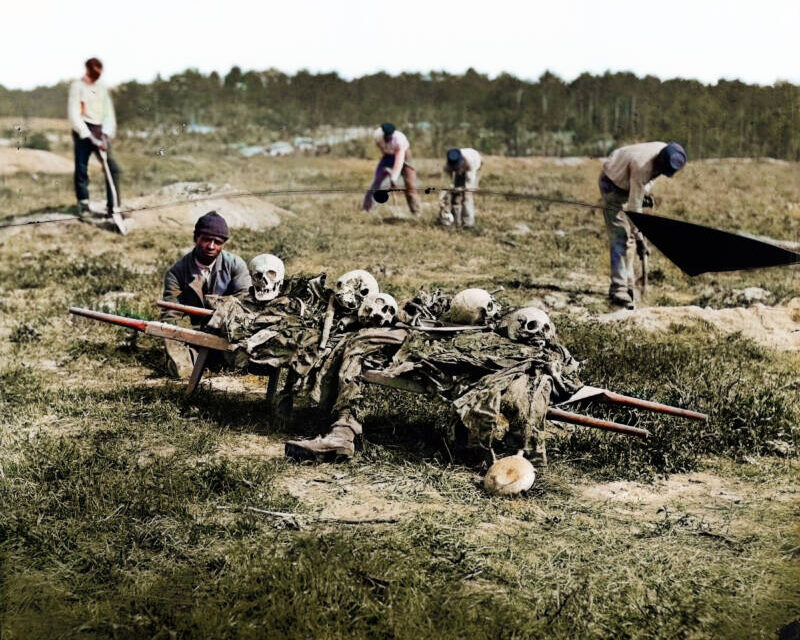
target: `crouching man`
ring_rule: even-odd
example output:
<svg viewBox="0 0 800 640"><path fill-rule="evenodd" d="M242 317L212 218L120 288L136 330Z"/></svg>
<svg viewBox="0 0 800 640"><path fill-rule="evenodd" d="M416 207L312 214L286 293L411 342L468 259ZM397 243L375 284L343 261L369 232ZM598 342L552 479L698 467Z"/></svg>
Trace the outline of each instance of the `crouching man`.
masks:
<svg viewBox="0 0 800 640"><path fill-rule="evenodd" d="M251 278L246 264L242 258L222 249L230 235L227 224L223 217L213 210L197 219L194 231L194 248L173 264L165 275L163 300L198 307L208 307L207 296L234 296L242 299L248 295L251 285ZM165 340L168 371L174 376L184 378L190 376L197 353L189 346L172 340ZM165 310L161 315L161 320L172 321L183 316L180 312ZM201 319L192 317L192 323L199 324Z"/></svg>
<svg viewBox="0 0 800 640"><path fill-rule="evenodd" d="M479 187L479 172L482 161L479 152L471 148L454 148L447 151L444 173L452 175L453 187L449 192L443 192L442 204L440 214L440 222L445 226L455 225L469 228L475 225L475 209L473 192Z"/></svg>

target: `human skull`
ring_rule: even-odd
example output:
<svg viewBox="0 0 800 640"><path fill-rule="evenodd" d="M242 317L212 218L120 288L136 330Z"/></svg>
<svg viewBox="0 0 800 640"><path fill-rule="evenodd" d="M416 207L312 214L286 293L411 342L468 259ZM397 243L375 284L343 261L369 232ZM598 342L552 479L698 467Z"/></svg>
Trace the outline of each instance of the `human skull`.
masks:
<svg viewBox="0 0 800 640"><path fill-rule="evenodd" d="M365 297L361 304L358 313L359 322L364 326L379 327L387 327L392 325L396 321L398 310L398 306L394 297L386 293L381 292L376 294L371 294Z"/></svg>
<svg viewBox="0 0 800 640"><path fill-rule="evenodd" d="M285 267L283 261L275 255L269 254L260 254L252 259L248 266L250 272L253 288L254 298L259 301L268 301L277 297L279 293L285 277Z"/></svg>
<svg viewBox="0 0 800 640"><path fill-rule="evenodd" d="M499 495L516 495L528 490L532 487L536 477L536 472L531 462L524 458L523 451L519 451L516 455L504 457L495 461L488 471L484 479L484 487L489 493Z"/></svg>
<svg viewBox="0 0 800 640"><path fill-rule="evenodd" d="M344 274L339 278L335 284L334 289L335 298L337 302L343 309L354 312L358 310L363 299L370 294L376 294L380 291L377 281L370 273L365 270L357 269Z"/></svg>
<svg viewBox="0 0 800 640"><path fill-rule="evenodd" d="M503 319L500 326L506 330L508 337L512 340L523 343L530 343L550 340L556 335L555 327L546 313L537 307L525 307L508 314Z"/></svg>
<svg viewBox="0 0 800 640"><path fill-rule="evenodd" d="M500 313L501 307L487 290L476 288L470 288L460 292L453 297L450 306L449 318L452 322L473 325L487 324Z"/></svg>

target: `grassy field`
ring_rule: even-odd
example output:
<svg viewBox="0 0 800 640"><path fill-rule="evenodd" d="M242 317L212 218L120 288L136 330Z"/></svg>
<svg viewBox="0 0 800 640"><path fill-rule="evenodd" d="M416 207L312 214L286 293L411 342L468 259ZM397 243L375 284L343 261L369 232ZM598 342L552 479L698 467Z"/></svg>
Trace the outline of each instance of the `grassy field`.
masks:
<svg viewBox="0 0 800 640"><path fill-rule="evenodd" d="M590 413L648 427L654 434L647 444L582 430L555 435L531 495L513 500L488 497L479 484L483 469L454 458L438 430L443 408L397 392L371 390L363 449L347 464L298 465L284 461L281 442L291 435L323 432L330 418L302 402L290 423L271 422L264 412L262 379L216 377L188 402L179 384L166 379L158 341L67 317L67 305L112 305L120 312L155 318L163 271L191 244L191 229L140 232L123 238L79 222L0 230L0 638L280 637L354 638L775 638L778 629L800 618L797 452L800 417L800 363L796 352L778 352L704 324L677 322L659 333L597 319L606 310L607 254L603 224L593 211L499 199L480 199L478 229L454 234L430 224L437 211L432 194L420 220L402 220L359 214L356 195L272 199L294 213L271 232L236 231L228 247L246 258L269 250L285 258L289 273L370 269L386 290L402 298L420 286L505 288L498 298L511 306L539 297L551 307L562 339L583 363L584 381L630 394L708 411L707 425L595 406ZM205 181L253 190L288 187L367 186L373 162L346 158L242 158L200 137L120 143L124 198L144 195L175 181ZM800 238L800 183L793 163L693 162L675 179L658 184L659 213L792 241ZM686 278L660 255L653 256L650 305L725 304L731 291L748 286L764 286L775 306L799 295L797 271L781 269ZM599 162L488 158L481 186L594 201ZM70 206L70 178L19 174L0 178L0 204L6 215ZM441 185L438 159L419 160L421 183Z"/></svg>

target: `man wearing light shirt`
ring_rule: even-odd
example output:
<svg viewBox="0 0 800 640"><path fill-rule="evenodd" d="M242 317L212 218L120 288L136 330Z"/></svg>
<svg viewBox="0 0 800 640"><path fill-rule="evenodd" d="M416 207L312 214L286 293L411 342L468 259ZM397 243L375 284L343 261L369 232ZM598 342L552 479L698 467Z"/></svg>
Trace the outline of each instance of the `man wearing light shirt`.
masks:
<svg viewBox="0 0 800 640"><path fill-rule="evenodd" d="M414 215L421 211L421 204L415 188L416 176L415 168L410 164L411 158L410 145L405 135L396 129L392 123L385 123L375 130L373 136L377 146L383 154L377 166L372 184L369 191L365 195L362 207L363 211L370 211L375 202L373 196L375 191L385 188L384 183L388 175L392 187L396 185L402 175L404 183L405 196L410 210Z"/></svg>
<svg viewBox="0 0 800 640"><path fill-rule="evenodd" d="M444 172L452 176L453 188L450 193L450 201L459 200L460 204L451 205L451 209L461 206L460 222L465 228L473 227L475 223L474 191L479 187L479 172L482 161L479 152L471 148L454 148L447 151ZM459 222L449 210L445 207L441 214L441 221L446 227Z"/></svg>
<svg viewBox="0 0 800 640"><path fill-rule="evenodd" d="M86 72L82 78L72 82L69 92L68 105L68 117L71 125L74 145L75 165L74 181L79 213L89 213L89 187L88 164L91 155L95 154L102 163L99 152L104 151L107 155L108 167L113 186L109 182L109 176L106 176L107 210L109 214L114 213L114 207L119 205L119 167L110 154L110 143L116 134L116 122L114 110L108 88L99 81L103 68L102 63L96 58L91 58L85 62Z"/></svg>
<svg viewBox="0 0 800 640"><path fill-rule="evenodd" d="M648 142L621 147L615 150L604 163L599 183L610 247L611 281L609 296L612 304L634 308L634 268L637 244L641 244L640 251L648 251L644 239L624 211L641 212L646 199L652 200L649 195L653 180L662 174L671 177L685 165L687 156L681 145L675 142Z"/></svg>

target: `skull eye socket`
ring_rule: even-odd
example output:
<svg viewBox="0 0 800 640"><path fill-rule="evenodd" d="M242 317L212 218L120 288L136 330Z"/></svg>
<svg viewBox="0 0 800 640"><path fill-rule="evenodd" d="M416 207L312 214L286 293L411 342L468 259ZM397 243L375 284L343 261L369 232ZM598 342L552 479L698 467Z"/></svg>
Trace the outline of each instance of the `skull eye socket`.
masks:
<svg viewBox="0 0 800 640"><path fill-rule="evenodd" d="M383 311L389 315L392 316L395 314L395 310L392 306L388 305L384 307Z"/></svg>
<svg viewBox="0 0 800 640"><path fill-rule="evenodd" d="M266 271L266 275L268 279L273 280L277 279L277 272L273 270Z"/></svg>
<svg viewBox="0 0 800 640"><path fill-rule="evenodd" d="M494 305L492 301L488 301L486 305L486 311L488 312L492 312L494 307Z"/></svg>
<svg viewBox="0 0 800 640"><path fill-rule="evenodd" d="M365 307L365 313L368 314L372 314L373 310L374 309L370 306L366 306L368 307Z"/></svg>
<svg viewBox="0 0 800 640"><path fill-rule="evenodd" d="M344 285L344 281L342 280L340 280L336 282L336 289L339 290L343 289Z"/></svg>
<svg viewBox="0 0 800 640"><path fill-rule="evenodd" d="M364 296L368 295L370 292L369 288L367 287L362 287L359 292L360 292L361 295Z"/></svg>
<svg viewBox="0 0 800 640"><path fill-rule="evenodd" d="M530 331L534 331L538 329L538 321L534 320L533 320L526 322L526 328Z"/></svg>

